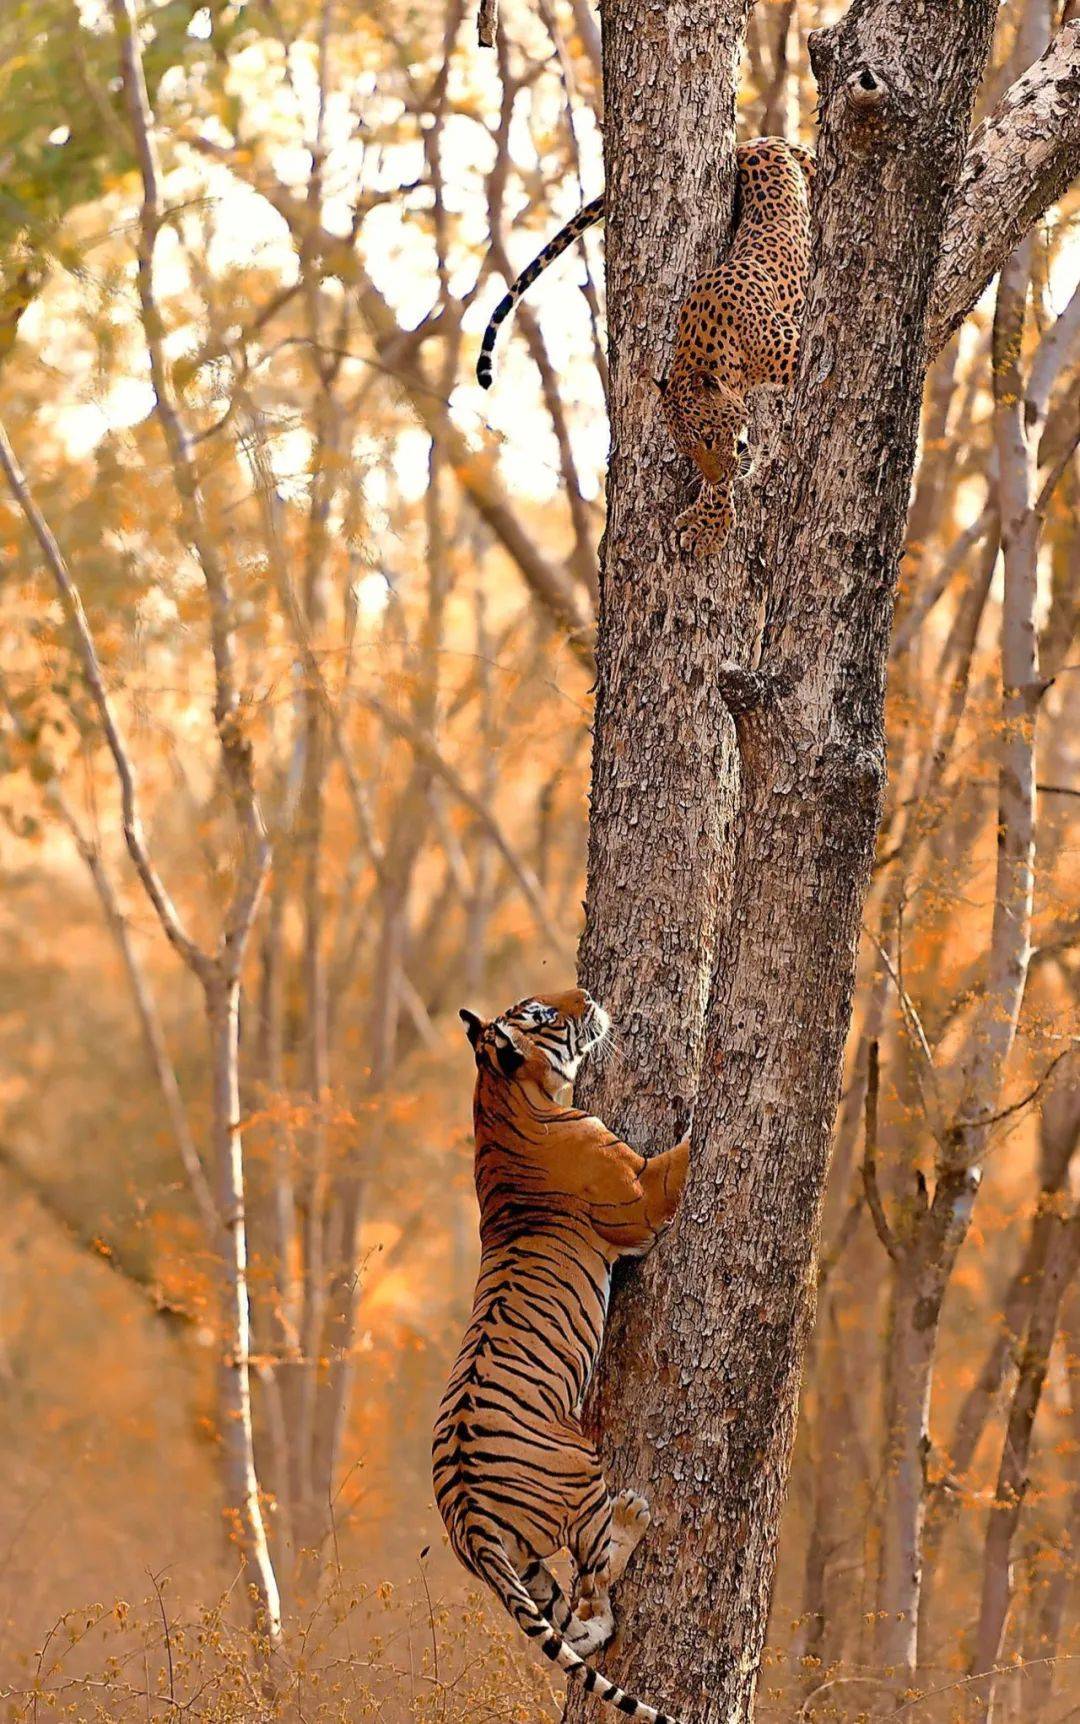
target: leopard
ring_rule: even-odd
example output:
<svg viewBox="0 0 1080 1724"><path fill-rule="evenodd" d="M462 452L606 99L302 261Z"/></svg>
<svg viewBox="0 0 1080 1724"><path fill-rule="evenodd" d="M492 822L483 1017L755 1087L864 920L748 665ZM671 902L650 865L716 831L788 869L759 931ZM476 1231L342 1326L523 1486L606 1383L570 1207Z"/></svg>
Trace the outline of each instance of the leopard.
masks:
<svg viewBox="0 0 1080 1724"><path fill-rule="evenodd" d="M703 480L696 498L674 523L687 550L697 557L722 549L735 523L735 484L749 479L756 465L747 430L748 398L757 389L788 390L795 374L810 255L810 192L816 167L813 151L777 137L758 137L737 146L736 226L731 247L721 263L698 278L679 311L675 349L667 377L655 379L665 424L677 449L694 463ZM477 380L485 390L493 381L493 354L499 328L541 273L606 212L604 193L583 207L522 272L488 320L477 363Z"/></svg>
<svg viewBox="0 0 1080 1724"><path fill-rule="evenodd" d="M685 546L696 556L720 551L735 522L734 484L750 477L755 464L747 432L747 398L756 389L788 390L795 375L810 253L809 189L815 166L811 152L777 138L757 138L737 148L739 183L738 220L732 247L720 266L699 277L680 310L675 351L667 377L657 381L665 421L675 446L695 464L703 478L696 500L675 520Z"/></svg>

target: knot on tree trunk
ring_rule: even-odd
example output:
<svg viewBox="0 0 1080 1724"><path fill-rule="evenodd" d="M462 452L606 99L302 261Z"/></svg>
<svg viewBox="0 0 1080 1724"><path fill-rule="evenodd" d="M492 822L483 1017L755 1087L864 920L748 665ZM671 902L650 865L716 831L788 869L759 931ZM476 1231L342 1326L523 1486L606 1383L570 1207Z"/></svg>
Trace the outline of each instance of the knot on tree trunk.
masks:
<svg viewBox="0 0 1080 1724"><path fill-rule="evenodd" d="M797 679L795 671L787 666L774 670L753 670L732 662L720 665L717 672L717 689L735 720L773 707L780 699L791 691Z"/></svg>
<svg viewBox="0 0 1080 1724"><path fill-rule="evenodd" d="M862 852L873 840L879 821L887 775L884 749L877 745L865 745L850 741L832 740L823 749L817 776L817 788L828 815L832 846L841 850Z"/></svg>
<svg viewBox="0 0 1080 1724"><path fill-rule="evenodd" d="M833 124L840 121L854 147L866 148L887 130L907 129L917 115L912 93L897 67L890 64L886 55L861 42L857 29L846 18L836 25L811 33L808 40L809 57L820 92L822 107L834 101L842 104L831 117Z"/></svg>
<svg viewBox="0 0 1080 1724"><path fill-rule="evenodd" d="M887 99L887 87L882 79L869 64L864 64L861 68L850 74L845 83L845 88L848 102L855 108L862 111L868 115L881 107Z"/></svg>

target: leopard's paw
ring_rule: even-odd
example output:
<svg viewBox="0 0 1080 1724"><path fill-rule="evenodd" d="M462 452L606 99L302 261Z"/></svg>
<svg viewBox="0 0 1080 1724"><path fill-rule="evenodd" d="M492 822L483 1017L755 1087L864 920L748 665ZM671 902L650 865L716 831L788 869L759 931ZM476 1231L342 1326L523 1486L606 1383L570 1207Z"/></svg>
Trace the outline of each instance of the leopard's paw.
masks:
<svg viewBox="0 0 1080 1724"><path fill-rule="evenodd" d="M703 483L692 505L679 516L676 522L684 549L695 557L714 555L723 548L734 524L731 484L729 480L722 480L712 483Z"/></svg>
<svg viewBox="0 0 1080 1724"><path fill-rule="evenodd" d="M733 515L730 507L709 506L703 509L699 500L680 514L675 523L683 549L693 557L698 558L718 553L726 542L733 524Z"/></svg>

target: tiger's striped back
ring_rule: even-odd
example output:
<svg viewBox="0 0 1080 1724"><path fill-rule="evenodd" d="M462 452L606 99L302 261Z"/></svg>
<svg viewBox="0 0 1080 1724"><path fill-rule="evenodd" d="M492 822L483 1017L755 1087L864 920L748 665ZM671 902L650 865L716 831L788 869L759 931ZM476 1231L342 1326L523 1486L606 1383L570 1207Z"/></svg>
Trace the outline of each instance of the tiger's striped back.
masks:
<svg viewBox="0 0 1080 1724"><path fill-rule="evenodd" d="M565 1540L568 1507L559 1488L567 1467L551 1469L543 1458L554 1431L584 1457L591 1451L588 1442L568 1429L579 1410L598 1356L607 1309L612 1254L601 1250L585 1222L551 1215L530 1222L524 1211L498 1228L483 1248L471 1319L436 1417L433 1452L436 1498L457 1556L475 1570L468 1532L472 1517L481 1509L497 1529L542 1550L558 1549Z"/></svg>

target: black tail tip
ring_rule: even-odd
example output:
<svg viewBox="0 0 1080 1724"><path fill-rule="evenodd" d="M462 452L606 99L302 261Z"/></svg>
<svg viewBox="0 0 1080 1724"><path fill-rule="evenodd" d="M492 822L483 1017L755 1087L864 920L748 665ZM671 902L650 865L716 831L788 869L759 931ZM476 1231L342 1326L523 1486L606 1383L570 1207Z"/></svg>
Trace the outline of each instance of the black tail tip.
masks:
<svg viewBox="0 0 1080 1724"><path fill-rule="evenodd" d="M490 362L483 357L477 362L476 373L477 380L481 388L486 390L491 387L493 376L492 368Z"/></svg>

